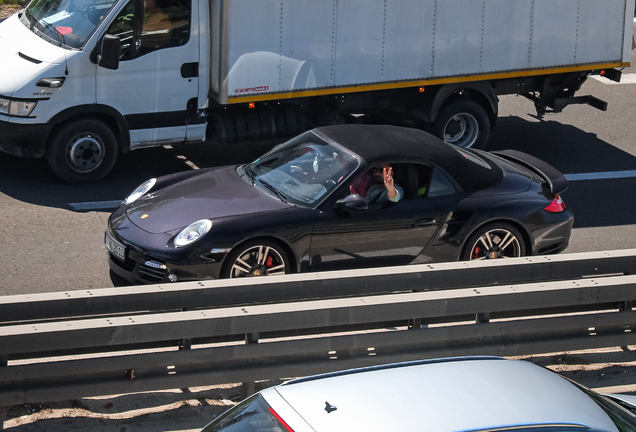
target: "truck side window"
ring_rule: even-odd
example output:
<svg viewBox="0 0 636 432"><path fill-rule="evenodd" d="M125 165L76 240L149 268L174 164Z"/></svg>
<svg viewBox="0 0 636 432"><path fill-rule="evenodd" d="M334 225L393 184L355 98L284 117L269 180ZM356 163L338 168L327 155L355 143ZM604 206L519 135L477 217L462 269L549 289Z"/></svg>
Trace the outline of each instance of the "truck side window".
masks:
<svg viewBox="0 0 636 432"><path fill-rule="evenodd" d="M184 45L189 40L190 24L190 0L144 0L144 12L138 56L143 55L156 50Z"/></svg>
<svg viewBox="0 0 636 432"><path fill-rule="evenodd" d="M140 2L136 0L130 0L118 15L108 29L107 34L118 36L121 42L121 51L120 60L130 60L160 49L180 46L188 43L190 32L190 0L144 0ZM144 12L142 16L134 5L143 3Z"/></svg>
<svg viewBox="0 0 636 432"><path fill-rule="evenodd" d="M134 0L131 0L121 11L110 26L107 33L111 35L117 36L120 38L121 48L120 60L129 60L134 58L134 21L135 13Z"/></svg>

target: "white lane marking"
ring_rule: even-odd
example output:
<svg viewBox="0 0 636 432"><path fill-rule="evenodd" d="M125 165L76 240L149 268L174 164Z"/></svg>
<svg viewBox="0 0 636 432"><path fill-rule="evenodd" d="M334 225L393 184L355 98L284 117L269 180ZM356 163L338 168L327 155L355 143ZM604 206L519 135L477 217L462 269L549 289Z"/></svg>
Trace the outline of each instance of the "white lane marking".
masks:
<svg viewBox="0 0 636 432"><path fill-rule="evenodd" d="M620 171L600 172L592 173L570 174L566 174L565 176L568 181L598 180L608 179L632 178L636 177L636 170L628 170L626 171Z"/></svg>
<svg viewBox="0 0 636 432"><path fill-rule="evenodd" d="M116 200L114 201L88 202L78 203L70 203L69 205L72 209L77 211L82 210L87 210L110 209L114 209L118 207L124 200Z"/></svg>
<svg viewBox="0 0 636 432"><path fill-rule="evenodd" d="M590 77L604 84L611 85L634 84L636 84L636 73L624 73L621 77L621 82L616 82L604 77L602 77L599 75L590 75Z"/></svg>
<svg viewBox="0 0 636 432"><path fill-rule="evenodd" d="M627 171L595 172L596 173L564 174L566 178L569 181L601 180L606 179L635 178L636 176L636 170L629 170ZM115 200L113 201L90 202L76 203L70 203L69 206L75 211L83 210L115 209L121 204L123 200Z"/></svg>

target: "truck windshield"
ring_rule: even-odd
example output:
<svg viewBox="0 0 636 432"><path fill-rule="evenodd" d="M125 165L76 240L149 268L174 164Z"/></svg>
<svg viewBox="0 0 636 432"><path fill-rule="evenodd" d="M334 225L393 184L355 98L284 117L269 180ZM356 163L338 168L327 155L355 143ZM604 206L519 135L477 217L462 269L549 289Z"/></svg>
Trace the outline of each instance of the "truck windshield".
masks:
<svg viewBox="0 0 636 432"><path fill-rule="evenodd" d="M33 0L28 5L22 18L23 22L33 31L53 43L61 44L73 48L81 48L115 3L115 0Z"/></svg>

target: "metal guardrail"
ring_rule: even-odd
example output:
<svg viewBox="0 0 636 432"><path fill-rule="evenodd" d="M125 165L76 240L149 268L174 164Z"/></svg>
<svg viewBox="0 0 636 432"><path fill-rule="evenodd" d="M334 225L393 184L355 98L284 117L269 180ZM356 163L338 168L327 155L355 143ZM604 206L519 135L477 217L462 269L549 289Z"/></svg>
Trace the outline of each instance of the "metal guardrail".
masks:
<svg viewBox="0 0 636 432"><path fill-rule="evenodd" d="M508 356L636 344L636 311L631 311L636 295L636 250L627 250L491 261L454 263L294 275L242 281L219 281L0 297L0 406L93 396L299 376L353 367L442 356L488 354Z"/></svg>

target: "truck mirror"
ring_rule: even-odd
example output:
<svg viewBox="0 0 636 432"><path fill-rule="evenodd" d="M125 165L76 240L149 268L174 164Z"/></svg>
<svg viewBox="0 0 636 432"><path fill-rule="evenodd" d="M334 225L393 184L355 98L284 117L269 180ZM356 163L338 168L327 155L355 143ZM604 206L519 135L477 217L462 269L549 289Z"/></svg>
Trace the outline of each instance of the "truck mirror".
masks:
<svg viewBox="0 0 636 432"><path fill-rule="evenodd" d="M119 36L109 35L105 35L102 41L101 53L98 57L97 62L99 66L103 67L108 69L117 70L119 66L119 61L121 49L121 44Z"/></svg>

